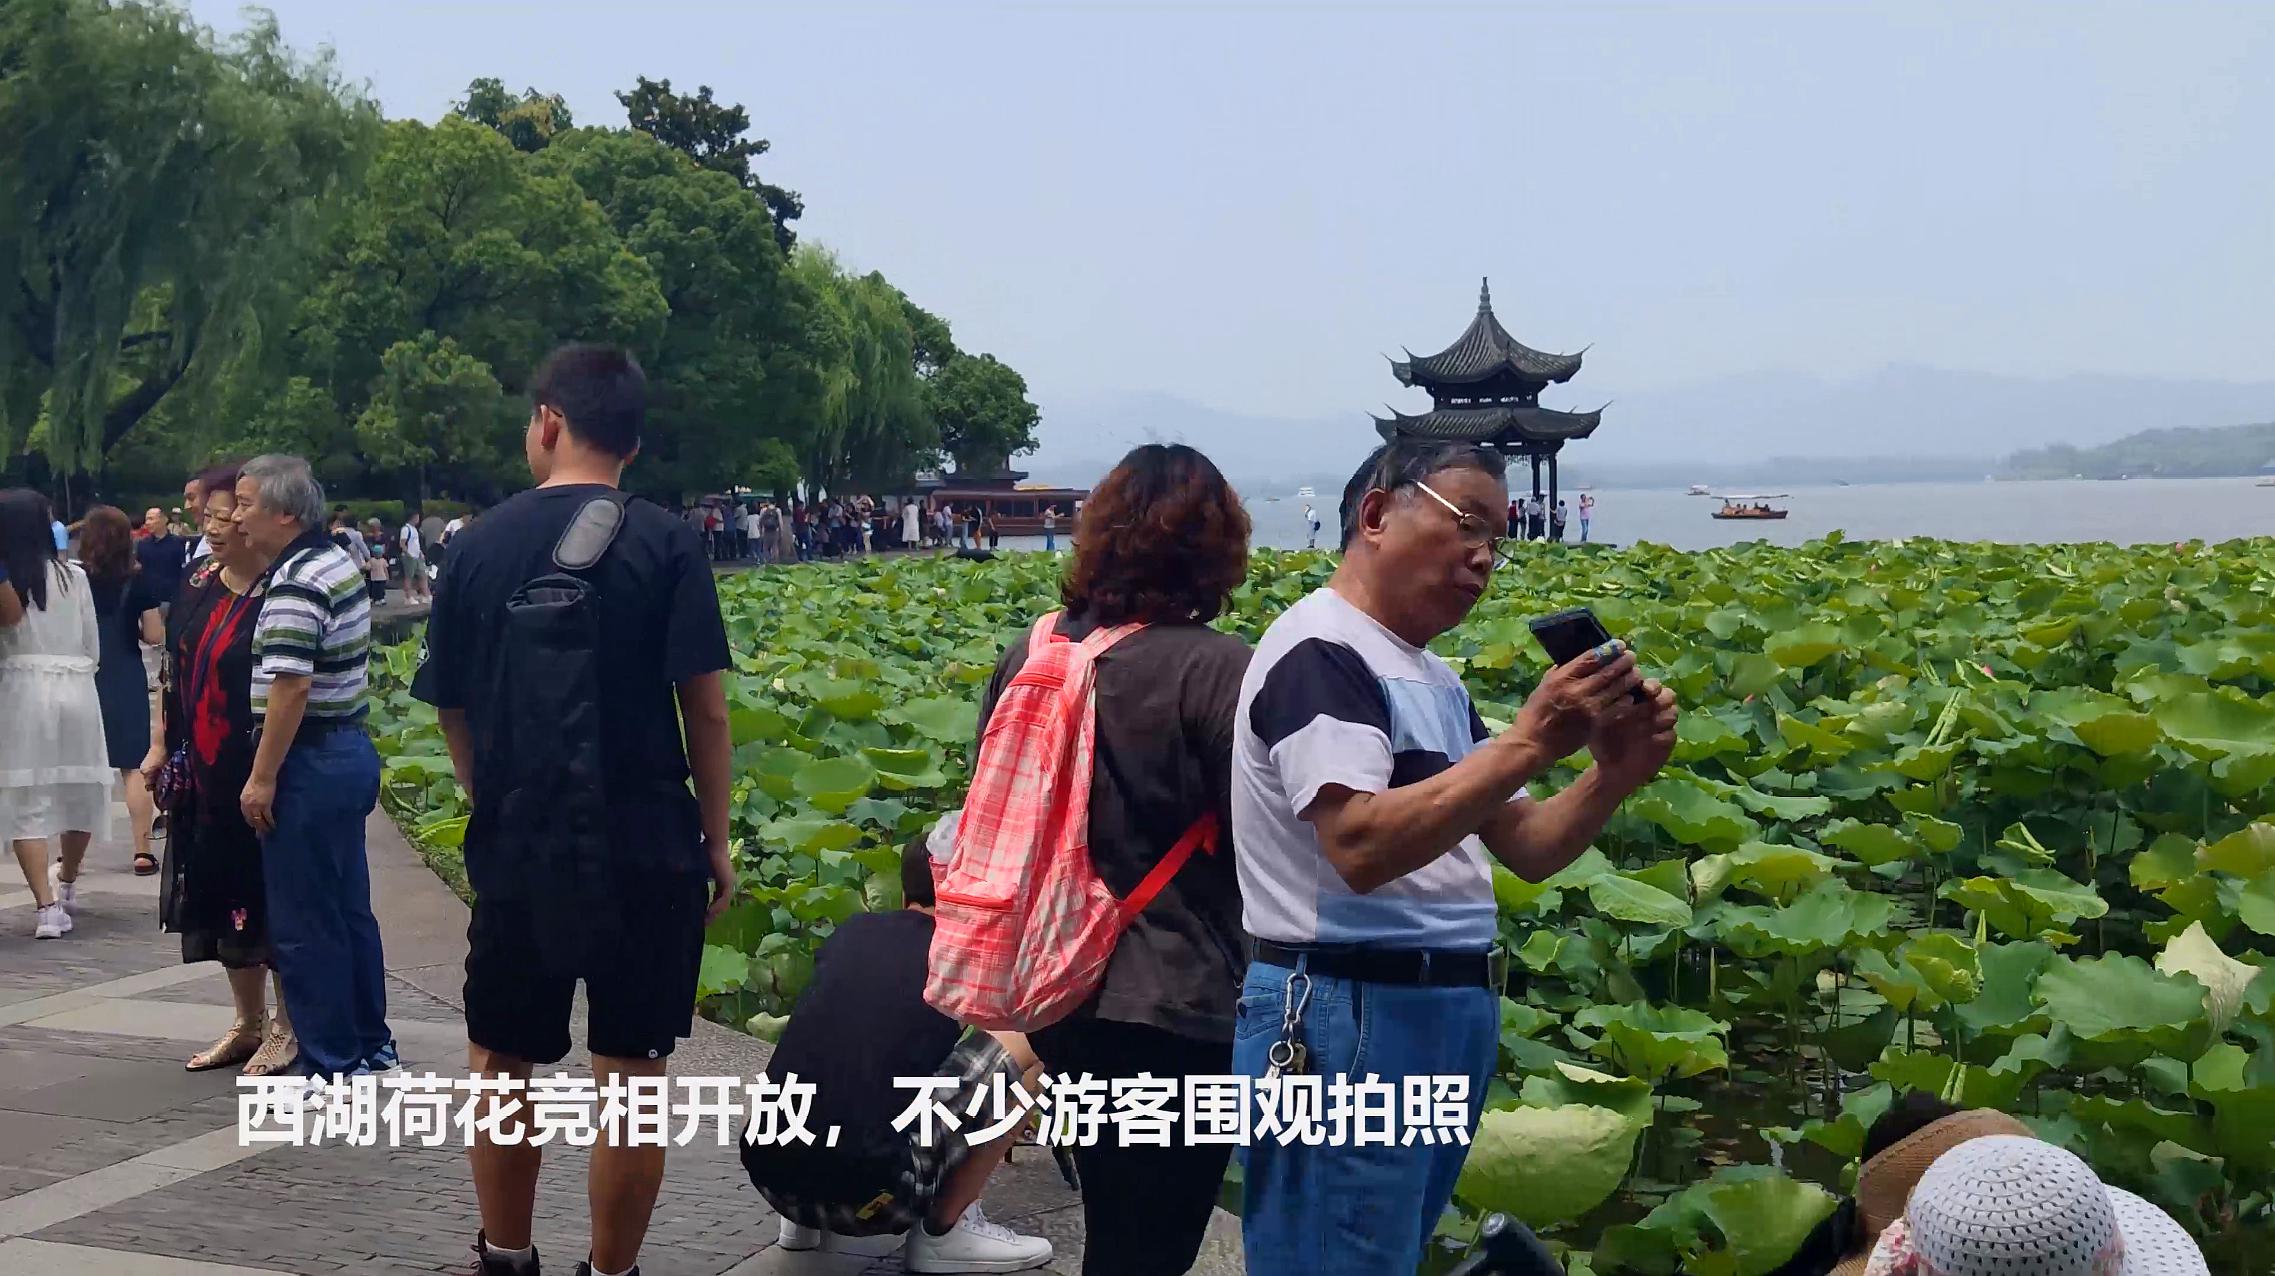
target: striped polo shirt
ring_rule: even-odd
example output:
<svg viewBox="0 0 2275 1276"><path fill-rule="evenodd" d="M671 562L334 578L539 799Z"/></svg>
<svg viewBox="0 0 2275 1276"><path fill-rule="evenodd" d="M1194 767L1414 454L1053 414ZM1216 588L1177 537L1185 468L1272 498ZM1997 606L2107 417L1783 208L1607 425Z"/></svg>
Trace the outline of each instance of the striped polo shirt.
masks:
<svg viewBox="0 0 2275 1276"><path fill-rule="evenodd" d="M305 534L288 547L272 567L253 638L252 706L255 717L265 717L269 690L277 676L302 676L311 679L306 715L311 718L345 718L363 709L370 622L368 585L350 557L320 527Z"/></svg>
<svg viewBox="0 0 2275 1276"><path fill-rule="evenodd" d="M1497 938L1489 854L1475 835L1420 868L1365 895L1352 890L1328 861L1308 816L1321 791L1330 786L1373 794L1428 779L1460 761L1488 737L1459 676L1438 656L1407 643L1330 588L1321 588L1291 607L1266 630L1246 671L1235 723L1232 812L1246 930L1254 937L1280 943L1485 951Z"/></svg>

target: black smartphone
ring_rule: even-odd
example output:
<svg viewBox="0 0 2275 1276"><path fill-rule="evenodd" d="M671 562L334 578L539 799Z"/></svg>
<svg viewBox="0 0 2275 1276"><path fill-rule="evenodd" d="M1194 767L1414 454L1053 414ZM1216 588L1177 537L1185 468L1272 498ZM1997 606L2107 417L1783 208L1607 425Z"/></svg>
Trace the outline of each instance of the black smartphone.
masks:
<svg viewBox="0 0 2275 1276"><path fill-rule="evenodd" d="M1579 607L1532 619L1529 626L1545 651L1557 665L1563 665L1611 641L1612 637L1590 608ZM1642 686L1631 689L1631 698L1640 703L1646 699Z"/></svg>

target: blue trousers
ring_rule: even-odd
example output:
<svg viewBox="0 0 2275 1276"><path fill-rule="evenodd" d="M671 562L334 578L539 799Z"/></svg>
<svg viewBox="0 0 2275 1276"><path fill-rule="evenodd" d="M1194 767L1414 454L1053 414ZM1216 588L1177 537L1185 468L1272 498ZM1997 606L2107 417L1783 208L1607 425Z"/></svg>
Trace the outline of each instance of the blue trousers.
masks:
<svg viewBox="0 0 2275 1276"><path fill-rule="evenodd" d="M379 760L361 725L330 729L312 721L304 723L280 770L274 807L276 826L262 844L272 954L309 1074L335 1077L392 1054L392 1038L386 1023L385 968L380 934L371 909L364 822L378 800Z"/></svg>
<svg viewBox="0 0 2275 1276"><path fill-rule="evenodd" d="M1243 1150L1245 1187L1242 1227L1248 1276L1374 1276L1413 1272L1451 1194L1468 1149L1465 1143L1350 1146L1280 1144L1275 1137L1258 1137ZM1467 1133L1474 1136L1497 1049L1498 1015L1495 993L1483 987L1446 988L1375 984L1307 975L1312 984L1299 1033L1309 1052L1308 1069L1330 1083L1339 1075L1361 1082L1371 1077L1401 1089L1407 1076L1467 1076ZM1260 1078L1268 1066L1267 1051L1280 1038L1292 969L1257 962L1249 968L1237 1014L1234 1072Z"/></svg>

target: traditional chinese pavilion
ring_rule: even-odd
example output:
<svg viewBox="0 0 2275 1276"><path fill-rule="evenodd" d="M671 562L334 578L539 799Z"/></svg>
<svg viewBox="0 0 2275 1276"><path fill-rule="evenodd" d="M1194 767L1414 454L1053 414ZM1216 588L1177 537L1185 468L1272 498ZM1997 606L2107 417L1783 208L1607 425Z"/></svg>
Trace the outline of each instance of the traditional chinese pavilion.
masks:
<svg viewBox="0 0 2275 1276"><path fill-rule="evenodd" d="M1403 385L1425 389L1432 398L1432 410L1417 414L1399 413L1373 418L1384 439L1404 437L1456 440L1489 446L1507 455L1531 458L1533 496L1543 497L1542 472L1546 462L1545 500L1552 509L1557 499L1557 458L1565 442L1591 436L1604 411L1570 412L1541 407L1538 396L1551 384L1564 384L1579 372L1584 353L1550 354L1533 349L1512 338L1493 314L1488 281L1481 284L1477 314L1462 335L1440 353L1418 357L1407 351L1405 361L1392 360L1393 373Z"/></svg>

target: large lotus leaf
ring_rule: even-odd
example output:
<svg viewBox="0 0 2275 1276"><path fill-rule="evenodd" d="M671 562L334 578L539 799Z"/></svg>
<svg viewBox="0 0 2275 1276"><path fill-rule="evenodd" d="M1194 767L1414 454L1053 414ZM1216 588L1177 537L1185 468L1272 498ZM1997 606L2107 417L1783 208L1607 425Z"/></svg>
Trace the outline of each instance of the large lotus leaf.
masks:
<svg viewBox="0 0 2275 1276"><path fill-rule="evenodd" d="M2187 1146L2202 1146L2211 1136L2195 1113L2159 1108L2143 1099L2082 1095L2071 1098L2068 1109L2070 1116L2086 1125L2138 1131L2156 1141L2168 1141Z"/></svg>
<svg viewBox="0 0 2275 1276"><path fill-rule="evenodd" d="M737 706L729 712L730 737L736 747L763 741L779 739L790 733L790 724L777 710L763 706Z"/></svg>
<svg viewBox="0 0 2275 1276"><path fill-rule="evenodd" d="M1576 889L1584 887L1598 877L1618 872L1617 867L1600 851L1591 846L1564 868L1550 876L1545 885L1560 889Z"/></svg>
<svg viewBox="0 0 2275 1276"><path fill-rule="evenodd" d="M2198 847L2191 839L2179 833L2167 833L2159 836L2128 862L2128 876L2132 885L2144 891L2159 892L2193 879L2198 871L2197 859Z"/></svg>
<svg viewBox="0 0 2275 1276"><path fill-rule="evenodd" d="M1721 1246L1688 1255L1683 1268L1696 1276L1764 1276L1788 1263L1815 1227L1833 1212L1839 1202L1825 1190L1766 1167L1736 1167L1719 1172L1703 1186L1700 1208L1720 1236Z"/></svg>
<svg viewBox="0 0 2275 1276"><path fill-rule="evenodd" d="M1825 1148L1845 1162L1860 1159L1868 1129L1893 1105L1894 1089L1883 1082L1848 1093L1843 1100L1840 1116L1830 1121L1812 1119L1797 1127L1774 1127L1761 1131L1767 1140L1790 1145L1805 1141Z"/></svg>
<svg viewBox="0 0 2275 1276"><path fill-rule="evenodd" d="M2204 1007L2214 1034L2223 1033L2241 1011L2247 989L2260 972L2260 968L2235 960L2223 952L2197 921L2167 944L2156 960L2156 970L2167 975L2186 974L2194 977L2205 989Z"/></svg>
<svg viewBox="0 0 2275 1276"><path fill-rule="evenodd" d="M1691 712L1684 714L1678 721L1676 746L1673 757L1677 763L1687 765L1715 757L1744 755L1751 747L1747 737L1712 713Z"/></svg>
<svg viewBox="0 0 2275 1276"><path fill-rule="evenodd" d="M877 780L877 770L867 759L851 754L811 761L799 770L792 781L795 791L818 809L833 814L843 812L856 800L865 796Z"/></svg>
<svg viewBox="0 0 2275 1276"><path fill-rule="evenodd" d="M2072 1040L2065 1028L2057 1024L2049 1035L2029 1034L2017 1037L2007 1052L1990 1066L1994 1074L2017 1074L2027 1081L2046 1071L2059 1069L2070 1062Z"/></svg>
<svg viewBox="0 0 2275 1276"><path fill-rule="evenodd" d="M1860 822L1852 819L1840 819L1825 825L1816 836L1825 844L1847 852L1869 867L1911 859L1923 849L1906 831L1889 825Z"/></svg>
<svg viewBox="0 0 2275 1276"><path fill-rule="evenodd" d="M2177 654L2180 667L2188 673L2202 678L2225 681L2249 676L2275 677L2275 632L2255 629L2229 629L2218 637L2180 647Z"/></svg>
<svg viewBox="0 0 2275 1276"><path fill-rule="evenodd" d="M1848 645L1832 625L1821 623L1811 623L1784 629L1775 634L1764 644L1763 652L1782 667L1790 669L1806 668L1845 651Z"/></svg>
<svg viewBox="0 0 2275 1276"><path fill-rule="evenodd" d="M1840 861L1803 847L1748 841L1728 856L1728 881L1774 900L1788 899L1802 887L1831 876Z"/></svg>
<svg viewBox="0 0 2275 1276"><path fill-rule="evenodd" d="M1715 851L1725 851L1758 834L1758 827L1739 805L1718 799L1699 785L1678 777L1666 777L1637 792L1626 804L1629 811L1669 832L1679 843Z"/></svg>
<svg viewBox="0 0 2275 1276"><path fill-rule="evenodd" d="M1760 653L1746 652L1731 657L1725 682L1730 694L1741 699L1761 694L1776 686L1782 677L1783 670L1775 661Z"/></svg>
<svg viewBox="0 0 2275 1276"><path fill-rule="evenodd" d="M1521 1086L1520 1097L1529 1106L1553 1108L1575 1105L1595 1106L1618 1111L1640 1129L1653 1124L1653 1087L1648 1081L1600 1072L1573 1063L1560 1062L1547 1072L1527 1077Z"/></svg>
<svg viewBox="0 0 2275 1276"><path fill-rule="evenodd" d="M754 770L754 779L760 789L778 800L792 800L796 795L795 779L798 772L814 760L809 754L793 748L778 747L767 750L759 755Z"/></svg>
<svg viewBox="0 0 2275 1276"><path fill-rule="evenodd" d="M1561 893L1545 882L1538 883L1528 882L1497 862L1491 866L1494 896L1501 913L1522 914L1552 911L1561 902Z"/></svg>
<svg viewBox="0 0 2275 1276"><path fill-rule="evenodd" d="M1623 921L1659 927L1688 927L1693 917L1691 906L1686 900L1626 876L1612 874L1595 878L1587 887L1590 902L1599 913Z"/></svg>
<svg viewBox="0 0 2275 1276"><path fill-rule="evenodd" d="M707 998L738 990L744 986L751 973L751 958L748 953L716 943L705 943L699 969L697 997Z"/></svg>
<svg viewBox="0 0 2275 1276"><path fill-rule="evenodd" d="M2262 935L2275 935L2275 870L2265 873L2243 886L2237 898L2236 914L2245 925Z"/></svg>
<svg viewBox="0 0 2275 1276"><path fill-rule="evenodd" d="M1729 1026L1701 1012L1680 1006L1659 1006L1641 1002L1620 1006L1593 1006L1573 1018L1577 1026L1602 1032L1594 1052L1628 1070L1630 1074L1647 1080L1678 1079L1729 1066L1725 1042Z"/></svg>
<svg viewBox="0 0 2275 1276"><path fill-rule="evenodd" d="M2214 786L2227 797L2239 797L2254 791L2275 777L2275 708L2231 690L2188 693L2156 703L2150 711L2171 742L2195 756L2211 763Z"/></svg>
<svg viewBox="0 0 2275 1276"><path fill-rule="evenodd" d="M1720 927L1725 943L1748 956L1784 955L1799 956L1850 947L1860 941L1886 934L1892 907L1889 897L1877 893L1854 890L1834 881L1821 882L1783 908L1726 907Z"/></svg>
<svg viewBox="0 0 2275 1276"><path fill-rule="evenodd" d="M2240 1168L2265 1173L2275 1169L2275 1138L2270 1138L2269 1132L2275 1129L2275 1089L2258 1087L2244 1090L2214 1094L2211 1099L2213 1109L2212 1130L2214 1146L2211 1150Z"/></svg>
<svg viewBox="0 0 2275 1276"><path fill-rule="evenodd" d="M758 829L761 843L771 848L780 848L801 854L817 856L843 850L859 842L864 835L860 826L821 815L776 818Z"/></svg>
<svg viewBox="0 0 2275 1276"><path fill-rule="evenodd" d="M831 679L817 679L803 686L814 702L832 716L843 721L861 721L873 718L886 702L873 690L859 682Z"/></svg>
<svg viewBox="0 0 2275 1276"><path fill-rule="evenodd" d="M1695 904L1702 905L1720 898L1730 883L1733 871L1730 854L1717 854L1697 857L1689 862L1687 872L1691 897Z"/></svg>
<svg viewBox="0 0 2275 1276"><path fill-rule="evenodd" d="M1735 802L1743 809L1753 814L1787 822L1803 820L1826 814L1831 808L1830 799L1813 795L1776 795L1762 792L1751 784L1725 783L1693 775L1691 781L1715 796Z"/></svg>
<svg viewBox="0 0 2275 1276"><path fill-rule="evenodd" d="M1948 854L1959 846L1964 836L1963 826L1920 812L1907 812L1903 822L1906 830L1932 854Z"/></svg>
<svg viewBox="0 0 2275 1276"><path fill-rule="evenodd" d="M2007 878L1981 876L1947 881L1938 893L1985 917L1991 926L2009 937L2022 940L2043 939L2060 943L2074 942L2074 937L2061 929L2066 923L2105 916L2109 908L2092 887L2076 882L2051 869L2028 869Z"/></svg>
<svg viewBox="0 0 2275 1276"><path fill-rule="evenodd" d="M2089 960L2058 958L2039 975L2033 997L2049 1016L2081 1041L2111 1045L2127 1053L2163 1053L2185 1058L2200 1053L2207 1030L2204 986L2191 975L2162 974L2147 961L2125 954L2107 954Z"/></svg>
<svg viewBox="0 0 2275 1276"><path fill-rule="evenodd" d="M1923 782L1939 779L1949 771L1958 754L1965 745L1965 741L1955 741L1940 745L1926 745L1910 747L1900 751L1887 765L1906 778Z"/></svg>
<svg viewBox="0 0 2275 1276"><path fill-rule="evenodd" d="M1982 988L1975 1000L1958 1007L1953 1012L1971 1034L2014 1035L2042 1031L2049 1023L2043 1011L2039 1009L2033 995L2038 977L2056 956L2052 946L2034 942L1978 944L1977 955L1982 975Z"/></svg>
<svg viewBox="0 0 2275 1276"><path fill-rule="evenodd" d="M1868 1070L1875 1079L1889 1083L1898 1091L1915 1090L1934 1095L1963 1107L2011 1108L2019 1097L2025 1081L2020 1072L2001 1072L1971 1064L1959 1065L1947 1056L1924 1052L1892 1050Z"/></svg>
<svg viewBox="0 0 2275 1276"><path fill-rule="evenodd" d="M1943 1001L1916 968L1891 961L1887 954L1872 947L1857 951L1852 964L1853 973L1864 981L1899 1012L1923 1011L1931 1012L1942 1007Z"/></svg>
<svg viewBox="0 0 2275 1276"><path fill-rule="evenodd" d="M888 719L909 725L925 738L944 744L968 745L972 740L977 726L977 705L967 700L934 698L910 700L885 714Z"/></svg>
<svg viewBox="0 0 2275 1276"><path fill-rule="evenodd" d="M2240 877L2255 877L2275 866L2275 824L2255 822L2238 831L2204 846L2195 855L2197 866L2206 870L2224 872Z"/></svg>
<svg viewBox="0 0 2275 1276"><path fill-rule="evenodd" d="M1857 743L1822 726L1788 715L1780 714L1777 725L1780 736L1798 750L1804 750L1826 760L1836 760L1847 755L1857 747Z"/></svg>
<svg viewBox="0 0 2275 1276"><path fill-rule="evenodd" d="M2041 693L2032 698L2031 709L2040 715L2069 729L2087 748L2104 757L2145 755L2163 738L2156 720L2118 697L2084 688L2065 687Z"/></svg>
<svg viewBox="0 0 2275 1276"><path fill-rule="evenodd" d="M1903 947L1901 954L1904 964L1918 972L1925 984L1946 1004L1963 1004L1975 1000L1982 992L1982 973L1979 953L1975 946L1949 933L1935 932L1916 936Z"/></svg>
<svg viewBox="0 0 2275 1276"><path fill-rule="evenodd" d="M1790 1261L1805 1239L1836 1208L1837 1200L1820 1188L1797 1181L1771 1166L1728 1166L1659 1205L1638 1224L1608 1229L1596 1252L1598 1261L1653 1276L1669 1276L1678 1269L1693 1276L1765 1276Z"/></svg>
<svg viewBox="0 0 2275 1276"><path fill-rule="evenodd" d="M1555 1108L1521 1107L1483 1113L1458 1179L1454 1195L1475 1210L1508 1213L1537 1229L1576 1219L1609 1198L1625 1176L1639 1128L1623 1113L1590 1105L1577 1105Z"/></svg>

